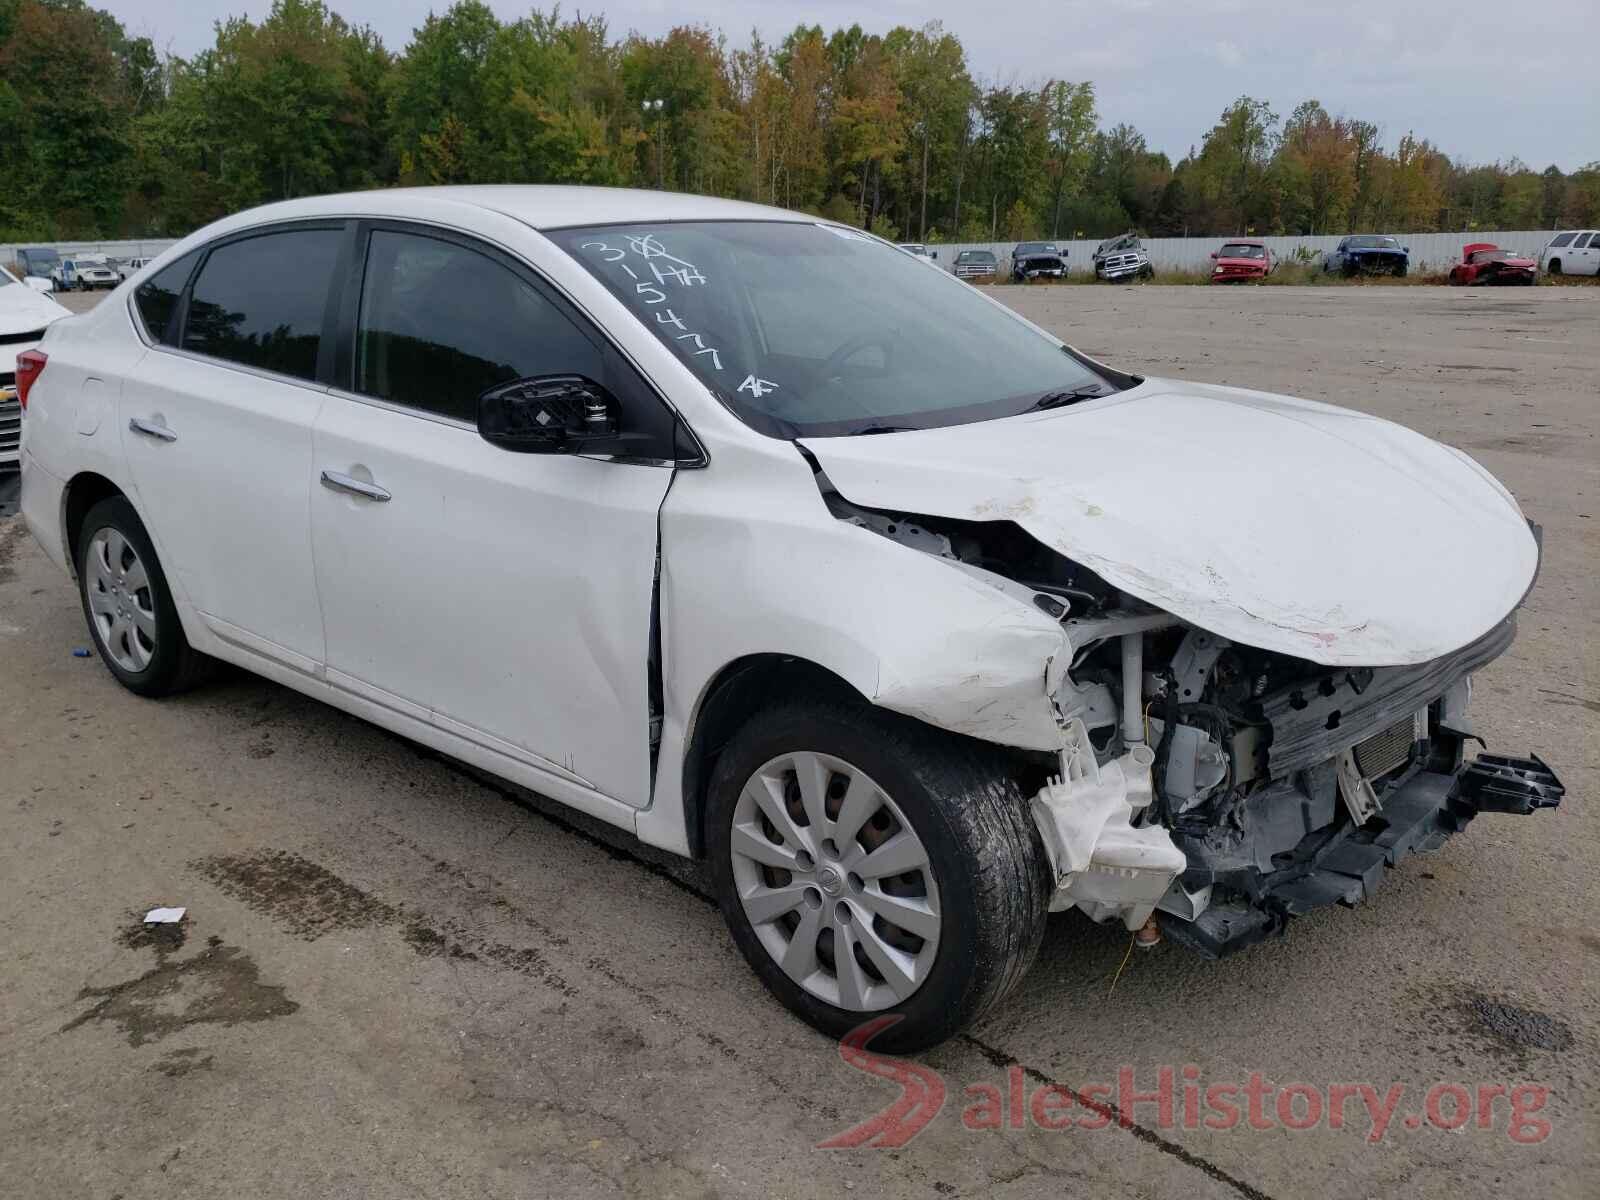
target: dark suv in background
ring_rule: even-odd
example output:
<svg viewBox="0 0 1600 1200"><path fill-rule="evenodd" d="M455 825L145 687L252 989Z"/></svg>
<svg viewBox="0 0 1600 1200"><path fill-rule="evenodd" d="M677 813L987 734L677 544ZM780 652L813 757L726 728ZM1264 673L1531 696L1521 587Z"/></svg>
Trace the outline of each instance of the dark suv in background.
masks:
<svg viewBox="0 0 1600 1200"><path fill-rule="evenodd" d="M1025 282L1029 279L1039 277L1065 278L1068 272L1067 261L1068 251L1058 248L1055 242L1031 241L1019 243L1012 251L1012 278L1018 282Z"/></svg>

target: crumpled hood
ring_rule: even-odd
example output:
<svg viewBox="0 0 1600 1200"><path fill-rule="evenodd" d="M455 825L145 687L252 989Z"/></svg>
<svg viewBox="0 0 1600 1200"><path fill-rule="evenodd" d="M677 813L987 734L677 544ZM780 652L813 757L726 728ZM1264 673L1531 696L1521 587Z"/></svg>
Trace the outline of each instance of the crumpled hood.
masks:
<svg viewBox="0 0 1600 1200"><path fill-rule="evenodd" d="M1218 265L1239 268L1253 268L1265 271L1267 264L1265 260L1238 256L1221 256L1216 261Z"/></svg>
<svg viewBox="0 0 1600 1200"><path fill-rule="evenodd" d="M1330 665L1397 665L1428 661L1477 639L1507 615L1526 593L1537 567L1538 546L1513 497L1471 458L1401 426L1341 408L1241 389L1152 379L1117 396L997 421L888 435L803 439L843 496L861 506L966 520L1013 520L1035 538L1134 596L1237 642Z"/></svg>
<svg viewBox="0 0 1600 1200"><path fill-rule="evenodd" d="M71 315L70 310L44 295L34 292L25 284L21 282L0 287L0 336L15 334L41 329L54 321Z"/></svg>

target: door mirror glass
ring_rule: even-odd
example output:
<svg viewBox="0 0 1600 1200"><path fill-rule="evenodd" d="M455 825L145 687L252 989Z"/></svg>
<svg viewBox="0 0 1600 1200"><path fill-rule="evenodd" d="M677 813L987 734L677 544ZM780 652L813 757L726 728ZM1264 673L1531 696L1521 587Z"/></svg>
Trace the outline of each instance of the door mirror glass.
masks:
<svg viewBox="0 0 1600 1200"><path fill-rule="evenodd" d="M483 439L506 450L529 453L573 453L598 448L598 442L617 442L618 406L616 400L602 385L580 374L557 374L521 378L489 388L478 399L478 429Z"/></svg>

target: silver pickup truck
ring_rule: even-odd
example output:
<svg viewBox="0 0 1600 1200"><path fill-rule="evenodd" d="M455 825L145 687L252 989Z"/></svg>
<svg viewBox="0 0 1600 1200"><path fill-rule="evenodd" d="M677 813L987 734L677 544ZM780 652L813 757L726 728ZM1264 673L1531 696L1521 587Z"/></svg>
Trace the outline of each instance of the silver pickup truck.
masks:
<svg viewBox="0 0 1600 1200"><path fill-rule="evenodd" d="M1148 254L1143 247L1140 238L1134 234L1127 234L1102 242L1097 246L1092 258L1096 277L1103 280L1145 279L1153 276L1153 268Z"/></svg>

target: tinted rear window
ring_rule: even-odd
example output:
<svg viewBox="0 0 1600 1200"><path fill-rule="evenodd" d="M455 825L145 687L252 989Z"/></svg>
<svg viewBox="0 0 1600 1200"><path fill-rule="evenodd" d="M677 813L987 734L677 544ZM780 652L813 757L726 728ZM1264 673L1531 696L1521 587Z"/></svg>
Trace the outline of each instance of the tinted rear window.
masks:
<svg viewBox="0 0 1600 1200"><path fill-rule="evenodd" d="M261 235L223 245L211 252L195 281L184 327L182 348L198 353L307 380L315 379L320 339L331 279L343 233L337 229L301 229Z"/></svg>
<svg viewBox="0 0 1600 1200"><path fill-rule="evenodd" d="M175 331L172 320L185 285L192 271L198 256L197 250L177 260L140 286L135 293L135 305L147 333L152 340L166 344L173 344Z"/></svg>

